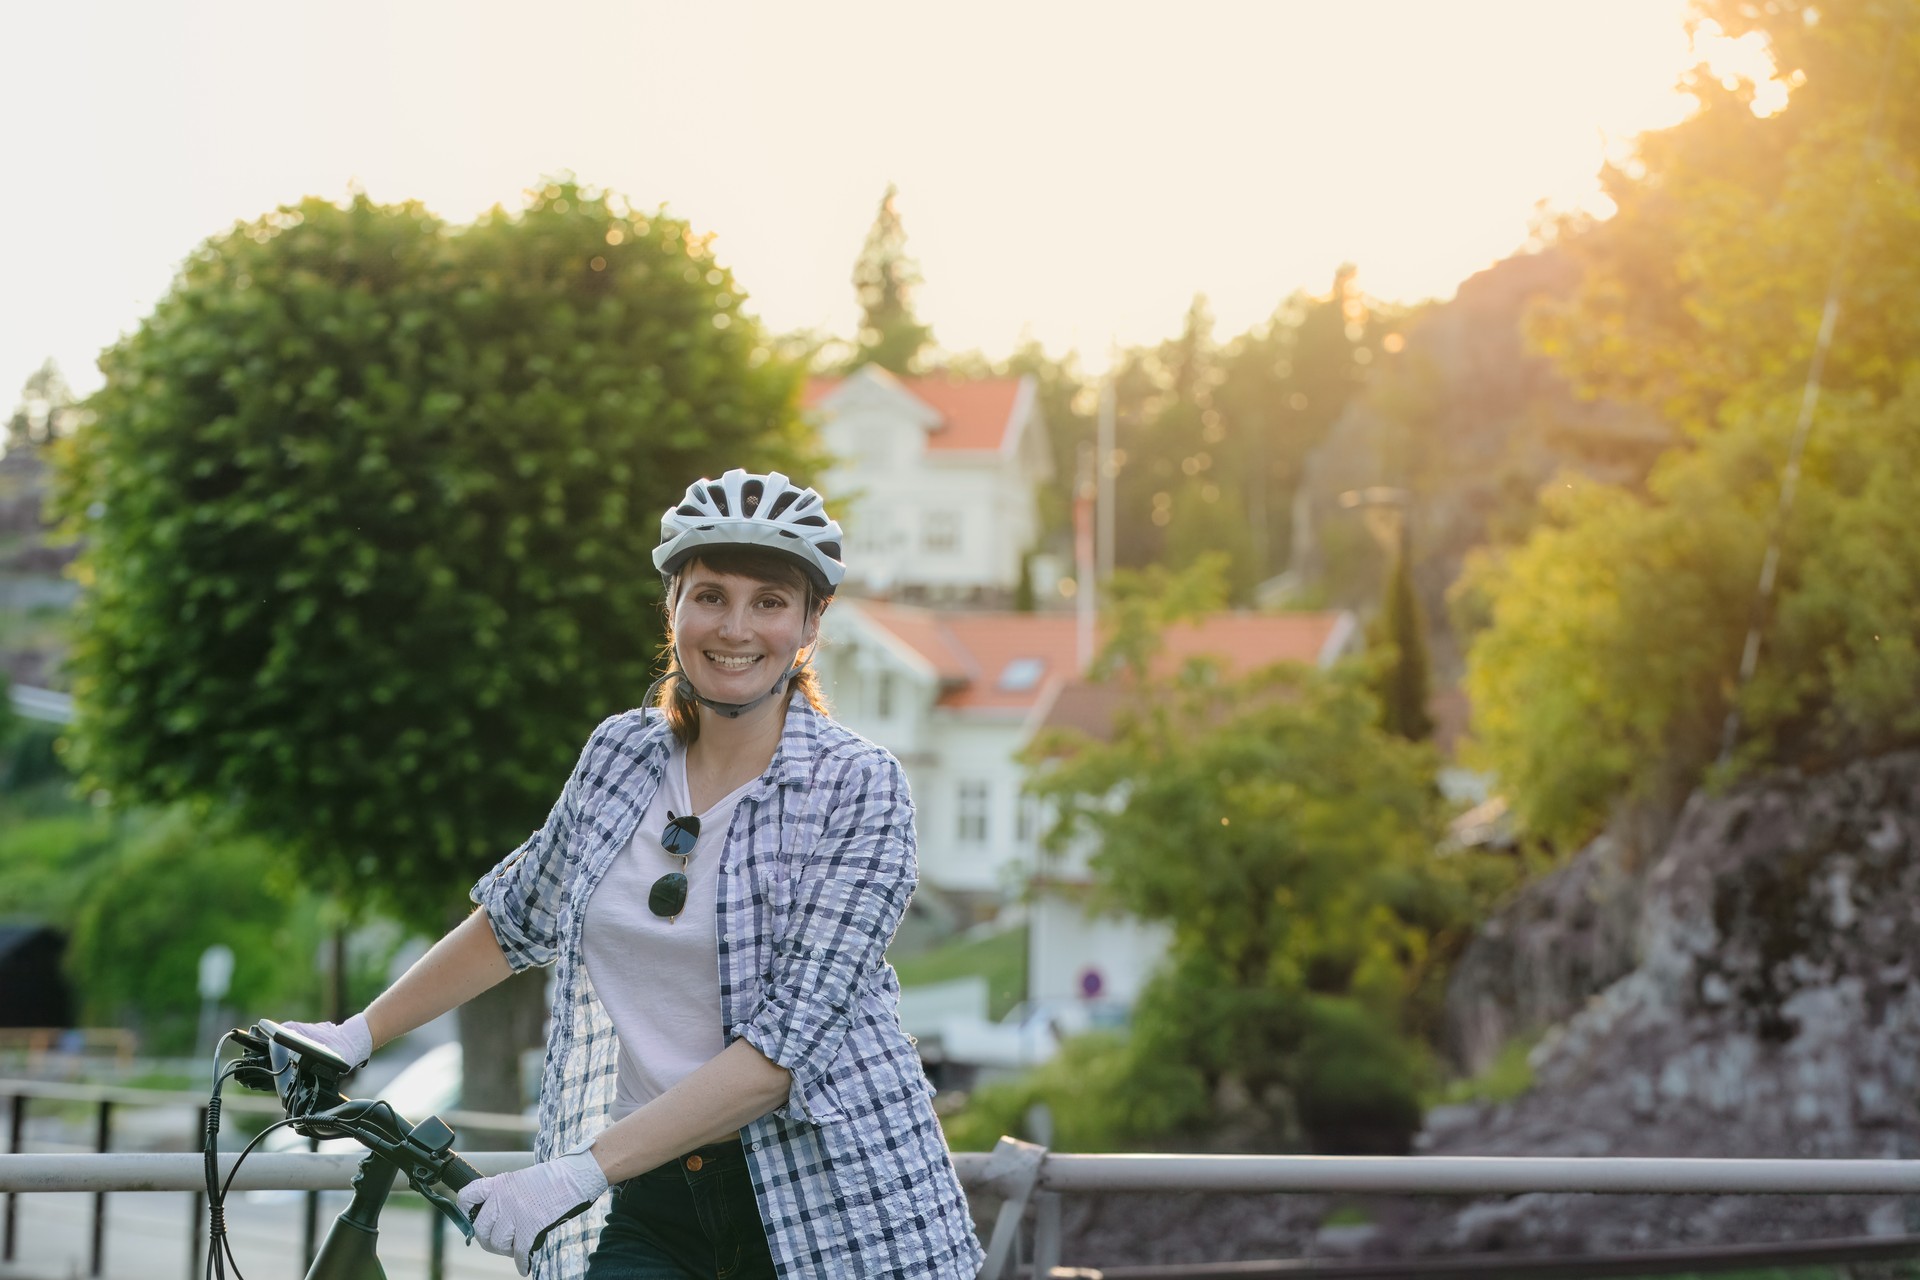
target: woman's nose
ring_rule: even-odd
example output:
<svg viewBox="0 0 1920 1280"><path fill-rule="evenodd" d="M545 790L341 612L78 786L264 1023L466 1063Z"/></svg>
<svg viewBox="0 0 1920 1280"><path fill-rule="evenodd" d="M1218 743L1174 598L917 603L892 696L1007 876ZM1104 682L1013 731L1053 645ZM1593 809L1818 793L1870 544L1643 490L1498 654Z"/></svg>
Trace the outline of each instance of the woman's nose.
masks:
<svg viewBox="0 0 1920 1280"><path fill-rule="evenodd" d="M721 634L728 637L743 636L750 632L750 614L748 609L744 607L727 608L722 614L719 623Z"/></svg>

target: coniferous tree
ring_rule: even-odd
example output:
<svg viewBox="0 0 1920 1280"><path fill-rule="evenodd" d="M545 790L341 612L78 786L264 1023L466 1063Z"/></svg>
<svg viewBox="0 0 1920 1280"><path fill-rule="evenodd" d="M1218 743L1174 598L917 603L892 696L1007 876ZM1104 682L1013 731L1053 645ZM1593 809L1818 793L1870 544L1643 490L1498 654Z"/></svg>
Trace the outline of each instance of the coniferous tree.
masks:
<svg viewBox="0 0 1920 1280"><path fill-rule="evenodd" d="M1431 679L1425 620L1412 581L1408 540L1403 535L1388 582L1377 634L1393 648L1391 663L1380 673L1378 690L1384 730L1411 741L1426 740L1435 729L1428 707Z"/></svg>
<svg viewBox="0 0 1920 1280"><path fill-rule="evenodd" d="M872 363L902 376L917 371L922 351L932 340L932 330L913 315L911 291L923 281L917 264L906 252L906 235L897 204L897 188L890 183L854 268L853 281L862 311L862 321L855 352L849 364L849 369Z"/></svg>

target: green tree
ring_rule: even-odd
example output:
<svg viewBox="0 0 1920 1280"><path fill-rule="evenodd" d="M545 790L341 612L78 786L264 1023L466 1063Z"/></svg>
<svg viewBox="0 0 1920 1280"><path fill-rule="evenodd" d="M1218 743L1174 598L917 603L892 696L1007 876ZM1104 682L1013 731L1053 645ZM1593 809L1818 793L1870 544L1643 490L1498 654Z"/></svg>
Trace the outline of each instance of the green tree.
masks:
<svg viewBox="0 0 1920 1280"><path fill-rule="evenodd" d="M1761 35L1791 96L1784 111L1756 117L1754 84L1737 79L1729 86L1702 67L1685 82L1699 109L1682 125L1640 136L1630 161L1604 171L1603 185L1619 212L1602 222L1572 218L1558 238L1585 266L1585 282L1571 303L1544 314L1539 331L1548 348L1586 392L1646 402L1688 431L1708 430L1728 406L1747 412L1804 378L1837 256L1843 259L1841 319L1822 379L1829 388L1891 395L1903 381L1901 354L1920 346L1920 317L1908 303L1920 286L1920 255L1913 251L1915 160L1920 154L1920 108L1903 88L1920 75L1916 22L1905 0L1790 0L1758 5L1739 0L1705 0L1697 9L1732 36Z"/></svg>
<svg viewBox="0 0 1920 1280"><path fill-rule="evenodd" d="M236 963L226 1005L249 1014L288 1010L287 1017L319 1008L319 984L313 963L324 938L321 902L298 887L267 845L210 827L178 808L142 821L138 835L95 864L75 906L67 964L91 1024L125 1026L139 1031L146 1052L197 1056L209 1046L193 1044L199 1013L197 966L204 949L219 942L233 949ZM377 994L384 969L377 962L359 972L351 994L362 1002Z"/></svg>
<svg viewBox="0 0 1920 1280"><path fill-rule="evenodd" d="M923 351L932 342L932 330L917 320L912 307L912 292L923 282L917 262L906 252L906 231L898 208L897 188L890 184L882 200L854 268L853 282L863 315L855 353L847 368L873 363L901 376L918 371Z"/></svg>
<svg viewBox="0 0 1920 1280"><path fill-rule="evenodd" d="M1431 694L1431 673L1424 615L1412 579L1410 542L1403 531L1389 577L1381 612L1375 629L1377 638L1391 653L1380 672L1377 693L1381 703L1383 727L1389 732L1413 742L1430 738L1435 727L1428 706Z"/></svg>
<svg viewBox="0 0 1920 1280"><path fill-rule="evenodd" d="M1113 376L1118 454L1116 560L1121 566L1188 565L1207 552L1226 553L1231 599L1245 604L1256 585L1285 565L1290 548L1290 509L1308 457L1369 376L1394 317L1363 296L1353 267L1345 266L1324 297L1300 293L1286 300L1265 323L1220 344L1205 298L1194 299L1177 338L1124 353Z"/></svg>
<svg viewBox="0 0 1920 1280"><path fill-rule="evenodd" d="M79 420L80 412L70 387L55 361L49 358L27 379L15 410L0 430L0 455L10 450L34 448L71 433Z"/></svg>
<svg viewBox="0 0 1920 1280"><path fill-rule="evenodd" d="M1671 811L1706 774L1718 750L1745 636L1795 406L1788 400L1757 421L1736 420L1656 467L1646 493L1573 481L1548 493L1547 523L1522 549L1477 563L1463 587L1490 603L1491 621L1469 654L1467 684L1474 708L1475 752L1498 776L1526 827L1565 848L1587 838L1621 800ZM1737 695L1747 728L1738 767L1775 762L1811 767L1920 740L1920 717L1906 693L1920 677L1920 560L1912 524L1920 503L1920 367L1905 393L1882 405L1861 394L1830 399L1804 459L1797 502L1783 535L1776 603L1756 679Z"/></svg>
<svg viewBox="0 0 1920 1280"><path fill-rule="evenodd" d="M514 215L497 209L467 228L448 228L417 204L303 202L237 227L197 248L155 313L102 359L106 382L65 459L62 512L86 544L73 664L80 766L119 800L230 808L239 827L290 853L310 881L356 905L387 909L433 933L459 914L471 880L539 824L595 720L640 699L660 641L660 585L649 560L658 516L691 477L735 465L805 469L795 370L770 359L733 279L686 224L568 181L551 182Z"/></svg>
<svg viewBox="0 0 1920 1280"><path fill-rule="evenodd" d="M1402 1150L1418 1120L1416 1094L1425 1055L1419 1039L1436 1025L1444 964L1464 941L1475 900L1474 867L1431 857L1440 826L1429 749L1385 732L1362 666L1325 671L1289 664L1233 680L1210 659L1163 671L1156 636L1171 621L1221 598L1223 566L1217 556L1187 574L1117 575L1112 640L1098 669L1129 694L1109 740L1057 737L1038 745L1034 788L1060 815L1047 840L1051 850L1086 841L1103 903L1172 926L1170 959L1136 1007L1115 1123L1158 1127L1122 1135L1143 1140L1179 1131L1205 1141L1342 1150Z"/></svg>
<svg viewBox="0 0 1920 1280"><path fill-rule="evenodd" d="M1918 675L1909 638L1920 609L1920 572L1913 563L1913 433L1920 414L1920 330L1906 301L1920 286L1920 109L1896 88L1920 73L1920 44L1892 5L1846 0L1836 5L1707 3L1702 9L1730 32L1763 31L1793 91L1785 111L1760 119L1750 109L1754 89L1695 76L1700 112L1679 127L1641 138L1633 166L1608 175L1619 215L1562 237L1587 272L1575 299L1542 321L1545 342L1589 392L1634 398L1663 412L1688 438L1656 466L1643 493L1563 479L1546 506L1547 522L1522 549L1482 560L1462 590L1491 623L1470 652L1468 678L1481 760L1496 770L1519 815L1535 832L1563 845L1585 838L1623 801L1670 812L1709 773L1729 707L1737 706L1746 727L1735 769L1776 762L1811 767L1920 739L1901 681ZM1838 281L1838 319L1790 516L1776 529L1775 511L1831 281ZM1776 588L1753 681L1736 683L1763 557L1778 535Z"/></svg>
<svg viewBox="0 0 1920 1280"><path fill-rule="evenodd" d="M1367 298L1359 285L1356 267L1341 265L1326 295L1298 292L1281 304L1267 322L1234 339L1220 352L1218 385L1211 398L1215 412L1205 423L1220 474L1236 478L1252 539L1250 575L1258 581L1278 573L1286 566L1291 549L1291 505L1308 459L1384 359L1383 341L1399 322L1399 313Z"/></svg>

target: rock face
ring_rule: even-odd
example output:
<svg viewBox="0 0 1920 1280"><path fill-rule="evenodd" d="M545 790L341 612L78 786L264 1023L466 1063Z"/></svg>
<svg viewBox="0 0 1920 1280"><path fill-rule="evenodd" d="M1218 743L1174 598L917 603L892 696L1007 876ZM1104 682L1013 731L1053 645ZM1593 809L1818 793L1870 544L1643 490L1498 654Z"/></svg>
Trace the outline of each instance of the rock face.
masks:
<svg viewBox="0 0 1920 1280"><path fill-rule="evenodd" d="M1719 796L1695 795L1662 852L1640 878L1634 944L1639 961L1547 1034L1533 1052L1534 1088L1511 1103L1442 1109L1430 1115L1421 1148L1431 1154L1914 1158L1920 1149L1920 752L1857 762L1825 777L1774 776ZM1567 1253L1920 1231L1899 1200L1876 1197L1640 1197L1533 1195L1492 1202L1378 1201L1365 1207L1372 1231L1324 1227L1334 1202L1312 1197L1172 1197L1162 1217L1136 1196L1068 1206L1068 1260L1088 1265L1353 1252L1378 1255L1497 1251ZM1581 912L1579 901L1619 870L1619 848L1600 841L1542 887L1521 918L1497 921L1483 967L1502 954L1518 969L1554 955L1553 917L1569 942L1556 962L1564 984L1513 973L1499 1018L1514 1026L1556 1001L1598 973L1568 955L1619 955L1616 945L1600 946L1602 914ZM1484 1021L1503 989L1480 973L1475 997L1455 1009Z"/></svg>

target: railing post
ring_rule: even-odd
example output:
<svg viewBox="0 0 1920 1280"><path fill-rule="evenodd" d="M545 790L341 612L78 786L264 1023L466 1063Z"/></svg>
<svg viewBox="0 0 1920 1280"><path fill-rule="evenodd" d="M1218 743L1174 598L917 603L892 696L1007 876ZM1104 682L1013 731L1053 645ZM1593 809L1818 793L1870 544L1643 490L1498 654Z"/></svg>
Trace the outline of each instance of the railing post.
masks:
<svg viewBox="0 0 1920 1280"><path fill-rule="evenodd" d="M305 1197L302 1262L303 1268L311 1266L317 1252L320 1192L308 1191ZM319 1138L310 1136L308 1142L308 1151L319 1151Z"/></svg>
<svg viewBox="0 0 1920 1280"><path fill-rule="evenodd" d="M104 1269L106 1191L98 1191L94 1195L90 1276L101 1277ZM103 1100L98 1103L95 1154L107 1154L110 1143L112 1102Z"/></svg>
<svg viewBox="0 0 1920 1280"><path fill-rule="evenodd" d="M16 1193L9 1191L6 1197L4 1216L4 1248L0 1252L0 1261L13 1262L16 1250ZM15 1093L11 1100L11 1108L9 1154L18 1154L22 1152L26 1103L26 1095Z"/></svg>
<svg viewBox="0 0 1920 1280"><path fill-rule="evenodd" d="M428 1280L444 1280L446 1242L445 1238L447 1223L445 1216L436 1208L430 1205L428 1211L430 1227Z"/></svg>
<svg viewBox="0 0 1920 1280"><path fill-rule="evenodd" d="M986 1256L980 1275L981 1280L1011 1280L1025 1209L1036 1187L1047 1153L1046 1147L1002 1136L991 1154L986 1171L985 1184L1003 1198L987 1245Z"/></svg>
<svg viewBox="0 0 1920 1280"><path fill-rule="evenodd" d="M1050 1280L1053 1269L1059 1265L1062 1230L1062 1205L1059 1193L1035 1189L1032 1198L1035 1220L1032 1238L1031 1273L1033 1280ZM1042 1147L1051 1148L1055 1136L1052 1112L1046 1103L1036 1103L1027 1110L1026 1121L1031 1138Z"/></svg>
<svg viewBox="0 0 1920 1280"><path fill-rule="evenodd" d="M1033 1240L1032 1275L1035 1280L1049 1280L1060 1263L1062 1232L1062 1199L1060 1193L1048 1191L1035 1191L1033 1198L1035 1221Z"/></svg>
<svg viewBox="0 0 1920 1280"><path fill-rule="evenodd" d="M187 1235L189 1248L189 1263L186 1280L199 1280L202 1274L201 1237L206 1206L204 1192L196 1190L193 1194ZM204 1150L208 1117L208 1108L202 1105L197 1111L194 1146Z"/></svg>

